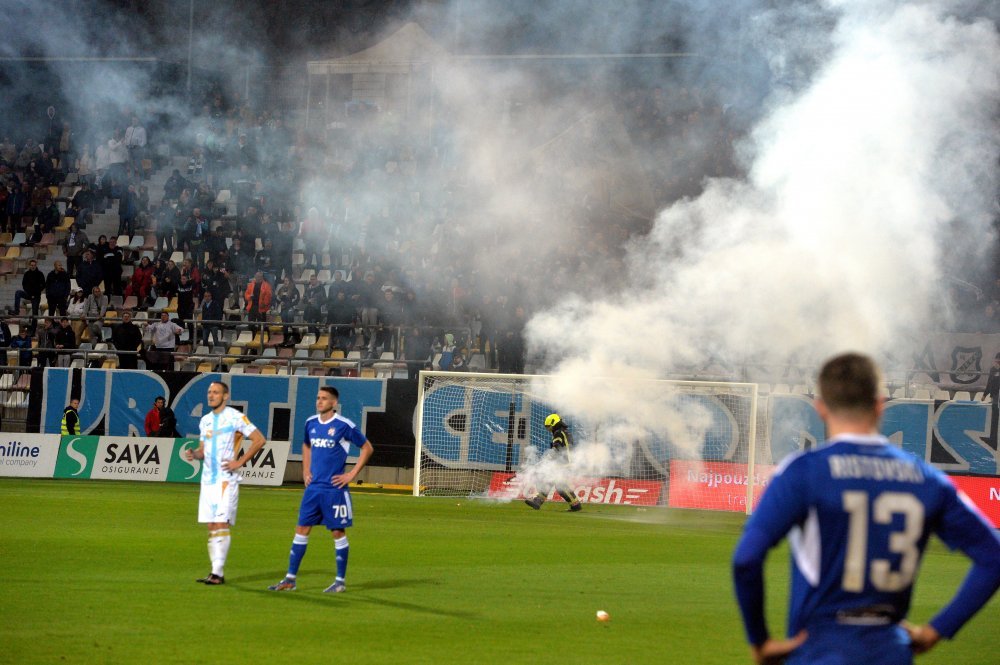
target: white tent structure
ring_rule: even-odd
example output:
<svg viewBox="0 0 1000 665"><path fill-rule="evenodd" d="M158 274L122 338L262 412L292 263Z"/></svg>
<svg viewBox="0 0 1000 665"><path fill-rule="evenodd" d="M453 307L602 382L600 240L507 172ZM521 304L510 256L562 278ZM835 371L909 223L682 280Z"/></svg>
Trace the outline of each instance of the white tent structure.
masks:
<svg viewBox="0 0 1000 665"><path fill-rule="evenodd" d="M378 108L381 112L394 114L399 118L411 118L416 106L415 101L428 86L435 62L449 58L447 51L442 47L416 23L410 22L374 46L356 53L334 59L308 62L307 111L307 122L315 122L317 114L325 125L336 120L340 112L336 106L343 102L364 103Z"/></svg>

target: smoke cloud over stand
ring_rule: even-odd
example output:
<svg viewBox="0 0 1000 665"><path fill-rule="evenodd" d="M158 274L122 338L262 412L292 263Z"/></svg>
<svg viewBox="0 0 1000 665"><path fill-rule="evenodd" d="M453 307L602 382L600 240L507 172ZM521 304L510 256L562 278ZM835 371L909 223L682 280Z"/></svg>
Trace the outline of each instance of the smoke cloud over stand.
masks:
<svg viewBox="0 0 1000 665"><path fill-rule="evenodd" d="M642 387L629 391L630 379L674 376L715 361L730 369L744 363L815 365L822 357L847 349L905 358L910 335L943 322L936 311L941 281L953 262L980 263L995 236L991 224L997 177L1000 42L993 22L949 15L956 3L844 2L826 3L826 16L836 22L827 37L830 51L798 90L780 86L768 97L769 110L741 146L747 177L706 181L702 194L679 201L661 212L649 237L633 245L628 255L631 286L614 299L596 301L571 297L530 321L529 334L535 348L555 361L551 401L596 423L629 414L629 422L653 432L665 426ZM789 63L802 52L772 53L771 63ZM778 42L795 51L795 35L786 35ZM604 377L623 377L620 386Z"/></svg>
<svg viewBox="0 0 1000 665"><path fill-rule="evenodd" d="M943 237L960 223L970 230L963 256L975 258L992 235L989 225L997 179L998 132L993 116L998 95L995 67L1000 61L1000 46L994 26L987 22L965 23L938 15L935 7L883 4L884 12L859 11L874 3L842 3L843 16L833 36L835 50L807 88L775 109L755 128L743 150L749 160L747 180L711 179L700 196L683 200L661 212L651 236L633 247L629 259L634 289L611 301L569 300L552 312L534 318L530 330L537 346L565 358L557 368L578 384L582 371L613 375L623 370L657 377L715 356L732 361L766 355L781 360L797 355L814 359L848 347L884 355L911 331L931 325L937 279L942 275Z"/></svg>

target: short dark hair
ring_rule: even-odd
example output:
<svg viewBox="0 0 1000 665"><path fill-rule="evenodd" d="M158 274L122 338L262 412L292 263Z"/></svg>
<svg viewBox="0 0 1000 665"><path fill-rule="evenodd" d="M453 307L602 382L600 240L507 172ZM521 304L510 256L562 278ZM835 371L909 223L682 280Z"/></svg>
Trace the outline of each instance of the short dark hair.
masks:
<svg viewBox="0 0 1000 665"><path fill-rule="evenodd" d="M210 385L214 384L220 386L222 390L224 395L229 395L229 388L227 384L221 381L212 381Z"/></svg>
<svg viewBox="0 0 1000 665"><path fill-rule="evenodd" d="M850 411L858 413L873 411L878 403L879 389L881 378L879 369L870 357L857 353L846 353L834 357L826 361L820 371L818 379L818 388L821 399L831 411Z"/></svg>
<svg viewBox="0 0 1000 665"><path fill-rule="evenodd" d="M326 392L339 401L339 391L335 388L331 386L321 386L318 390Z"/></svg>

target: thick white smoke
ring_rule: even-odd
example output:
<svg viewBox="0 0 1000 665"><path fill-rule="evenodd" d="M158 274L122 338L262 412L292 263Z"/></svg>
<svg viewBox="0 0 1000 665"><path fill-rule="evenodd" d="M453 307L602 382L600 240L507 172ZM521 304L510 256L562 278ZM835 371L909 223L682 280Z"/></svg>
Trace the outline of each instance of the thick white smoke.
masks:
<svg viewBox="0 0 1000 665"><path fill-rule="evenodd" d="M735 360L764 355L782 360L796 355L817 358L846 347L883 354L914 330L930 325L942 247L951 223L961 219L979 233L969 248L988 245L991 200L997 182L996 153L1000 143L993 113L1000 92L996 76L1000 47L994 26L986 21L968 24L943 16L935 6L843 1L829 61L802 93L775 109L755 128L746 151L753 157L748 179L708 181L701 196L677 203L661 213L651 238L630 254L633 282L641 287L612 302L572 301L531 321L532 338L539 347L563 358L557 372L579 383L581 365L595 375L620 375L623 366L659 377L715 356Z"/></svg>
<svg viewBox="0 0 1000 665"><path fill-rule="evenodd" d="M671 376L716 359L732 368L745 362L802 363L811 369L825 355L851 348L884 357L899 349L913 333L932 327L942 263L948 260L976 261L995 239L990 225L1000 143L995 114L1000 96L1000 40L993 22L964 21L947 14L948 2L905 3L845 0L827 3L836 18L825 62L798 91L776 90L771 98L772 107L741 148L748 161L747 178L706 181L702 195L676 203L660 213L652 234L629 253L632 288L611 301L572 297L529 322L533 346L557 361L547 393L555 405L592 423L622 418L649 432L676 430L677 412L650 396L647 384L634 379ZM784 34L780 44L795 44L794 38ZM776 53L773 62L788 62Z"/></svg>

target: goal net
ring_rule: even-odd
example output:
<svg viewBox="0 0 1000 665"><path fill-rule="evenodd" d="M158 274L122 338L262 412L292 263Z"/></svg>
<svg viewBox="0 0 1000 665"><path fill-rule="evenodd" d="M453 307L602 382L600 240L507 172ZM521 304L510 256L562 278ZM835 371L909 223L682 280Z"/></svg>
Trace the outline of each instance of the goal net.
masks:
<svg viewBox="0 0 1000 665"><path fill-rule="evenodd" d="M583 502L667 506L748 512L762 493L767 477L755 468L758 415L757 384L660 380L620 381L604 378L592 404L577 413L558 399L554 377L421 371L417 410L414 494L426 496L480 496L512 501L541 494L559 502L558 488L571 488ZM567 456L550 449L551 434L543 426L548 414L557 412L569 426L574 444Z"/></svg>

